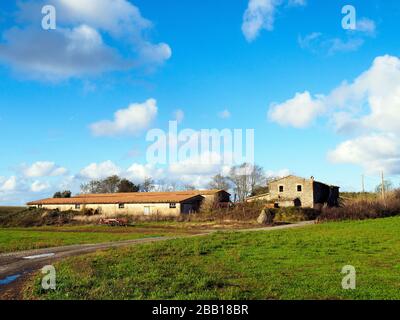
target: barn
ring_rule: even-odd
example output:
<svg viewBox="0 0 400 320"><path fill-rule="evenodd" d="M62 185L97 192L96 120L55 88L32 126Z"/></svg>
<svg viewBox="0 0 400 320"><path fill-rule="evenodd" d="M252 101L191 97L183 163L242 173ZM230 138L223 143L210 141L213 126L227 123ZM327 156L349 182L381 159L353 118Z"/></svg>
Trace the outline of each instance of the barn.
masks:
<svg viewBox="0 0 400 320"><path fill-rule="evenodd" d="M77 211L94 210L104 215L110 216L121 215L145 215L178 216L181 214L186 214L198 212L203 202L208 201L214 201L218 203L230 202L230 194L223 190L192 190L188 191L166 192L121 193L105 194L82 194L69 198L49 198L26 203L30 207L49 209L57 209L61 211L73 210Z"/></svg>

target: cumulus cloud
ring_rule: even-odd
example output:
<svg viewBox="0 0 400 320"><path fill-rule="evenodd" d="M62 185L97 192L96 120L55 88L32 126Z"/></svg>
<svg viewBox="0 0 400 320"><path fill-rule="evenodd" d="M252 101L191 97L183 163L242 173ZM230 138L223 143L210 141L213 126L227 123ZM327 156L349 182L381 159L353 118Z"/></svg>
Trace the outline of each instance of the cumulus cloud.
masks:
<svg viewBox="0 0 400 320"><path fill-rule="evenodd" d="M264 29L268 31L272 31L274 27L275 18L276 12L278 7L284 4L288 4L289 7L296 6L302 6L306 5L306 0L291 0L287 1L281 0L249 0L248 6L243 16L242 31L247 41L251 42L255 40L259 36L260 32Z"/></svg>
<svg viewBox="0 0 400 320"><path fill-rule="evenodd" d="M45 191L45 190L49 189L50 185L48 183L39 181L37 180L38 181L34 181L31 185L31 191L36 193L39 192Z"/></svg>
<svg viewBox="0 0 400 320"><path fill-rule="evenodd" d="M37 30L33 28L26 29L14 28L6 31L3 35L4 42L0 49L0 59L9 63L13 66L16 71L24 73L28 76L34 78L40 78L51 81L54 81L67 78L91 75L113 70L122 70L128 67L128 63L123 61L116 51L104 44L101 36L96 30L86 25L82 25L72 29L59 29L46 33L42 30Z"/></svg>
<svg viewBox="0 0 400 320"><path fill-rule="evenodd" d="M0 44L0 61L10 65L14 70L31 78L53 81L97 75L105 72L127 70L141 66L152 69L162 64L172 56L171 48L165 43L152 43L147 37L154 24L142 16L138 8L126 0L88 0L84 1L70 0L38 0L31 2L19 2L16 16L20 26L9 29L3 32ZM41 9L44 4L56 6L57 14L57 29L44 31L41 27ZM121 47L129 50L120 50Z"/></svg>
<svg viewBox="0 0 400 320"><path fill-rule="evenodd" d="M356 136L345 141L329 153L329 160L338 163L350 163L362 165L367 171L372 172L383 170L390 174L400 174L400 144L396 141L400 141L400 79L400 59L394 56L386 55L375 58L371 67L351 82L344 82L326 95L315 95L313 99L308 92L302 95L296 94L295 97L281 104L272 106L269 111L270 119L281 124L291 125L295 127L304 127L311 124L318 117L325 116L338 133ZM293 118L294 111L298 119Z"/></svg>
<svg viewBox="0 0 400 320"><path fill-rule="evenodd" d="M270 108L268 114L269 119L282 125L288 126L292 126L298 128L303 128L308 126L317 116L323 112L324 106L322 101L324 97L320 96L312 97L308 91L303 92L305 93L298 93L291 99L279 104L273 104Z"/></svg>
<svg viewBox="0 0 400 320"><path fill-rule="evenodd" d="M134 103L128 106L128 108L119 110L115 112L113 120L106 120L95 123L90 126L93 135L98 136L113 136L121 134L136 134L143 130L147 129L155 118L158 111L156 99L149 99L143 103Z"/></svg>
<svg viewBox="0 0 400 320"><path fill-rule="evenodd" d="M33 177L40 177L59 176L63 175L67 173L67 169L63 167L57 166L54 162L44 161L38 161L40 162L36 162L29 166L24 166L23 171L24 176L32 178Z"/></svg>
<svg viewBox="0 0 400 320"><path fill-rule="evenodd" d="M17 185L17 180L15 176L13 176L7 179L7 178L0 177L0 192L8 192L13 191L16 189Z"/></svg>
<svg viewBox="0 0 400 320"><path fill-rule="evenodd" d="M333 151L329 152L328 157L333 163L343 163L362 164L368 172L372 172L385 171L391 173L400 173L400 144L397 136L388 134L373 134L359 137L342 143Z"/></svg>
<svg viewBox="0 0 400 320"><path fill-rule="evenodd" d="M87 166L81 170L79 176L85 179L101 179L114 175L118 175L120 174L122 170L110 160L100 163L92 163Z"/></svg>
<svg viewBox="0 0 400 320"><path fill-rule="evenodd" d="M126 175L127 177L136 183L141 183L147 178L151 178L156 180L159 179L163 179L166 177L166 173L164 169L162 168L158 168L154 165L148 164L133 163L127 170Z"/></svg>

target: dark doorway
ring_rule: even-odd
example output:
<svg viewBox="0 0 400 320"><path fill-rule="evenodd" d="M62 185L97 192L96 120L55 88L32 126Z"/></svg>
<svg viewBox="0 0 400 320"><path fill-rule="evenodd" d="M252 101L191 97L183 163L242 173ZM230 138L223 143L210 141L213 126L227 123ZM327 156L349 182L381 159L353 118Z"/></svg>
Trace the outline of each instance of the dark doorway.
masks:
<svg viewBox="0 0 400 320"><path fill-rule="evenodd" d="M302 205L301 200L298 198L297 197L294 201L294 206L297 207L301 207Z"/></svg>

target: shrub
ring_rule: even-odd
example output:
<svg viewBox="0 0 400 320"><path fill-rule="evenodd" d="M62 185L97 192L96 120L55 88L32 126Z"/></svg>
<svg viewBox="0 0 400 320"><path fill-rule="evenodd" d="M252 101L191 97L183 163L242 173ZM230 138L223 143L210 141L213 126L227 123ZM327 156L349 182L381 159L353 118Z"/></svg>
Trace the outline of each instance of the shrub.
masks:
<svg viewBox="0 0 400 320"><path fill-rule="evenodd" d="M261 202L241 203L233 204L229 206L210 209L212 210L202 212L198 214L192 215L193 219L205 221L212 221L217 220L224 221L222 220L245 221L255 221L265 207L265 202Z"/></svg>
<svg viewBox="0 0 400 320"><path fill-rule="evenodd" d="M31 208L27 208L29 209L24 209L18 212L14 212L0 216L0 226L5 227L31 227L47 225L61 225L66 224L72 222L75 214L73 211L65 211L61 212L57 210L50 210Z"/></svg>
<svg viewBox="0 0 400 320"><path fill-rule="evenodd" d="M350 200L344 201L341 207L333 208L324 208L318 220L323 221L357 220L382 218L400 215L400 196L398 191L390 194L386 200L378 199L358 198Z"/></svg>
<svg viewBox="0 0 400 320"><path fill-rule="evenodd" d="M274 209L275 211L275 215L274 222L293 222L308 221L316 219L319 215L320 211L313 209L309 208L289 207L281 207L283 208Z"/></svg>
<svg viewBox="0 0 400 320"><path fill-rule="evenodd" d="M96 209L88 208L84 208L81 213L82 214L85 216L93 216L101 214L100 210Z"/></svg>

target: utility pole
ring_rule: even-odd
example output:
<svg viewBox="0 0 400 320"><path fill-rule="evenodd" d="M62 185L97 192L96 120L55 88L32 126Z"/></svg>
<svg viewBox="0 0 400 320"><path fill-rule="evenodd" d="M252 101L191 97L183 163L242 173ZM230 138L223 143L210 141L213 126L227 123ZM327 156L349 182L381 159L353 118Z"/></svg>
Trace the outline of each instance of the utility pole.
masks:
<svg viewBox="0 0 400 320"><path fill-rule="evenodd" d="M385 200L385 192L384 177L384 173L382 170L381 175L381 185L382 199Z"/></svg>
<svg viewBox="0 0 400 320"><path fill-rule="evenodd" d="M365 194L365 185L364 178L364 174L362 174L362 193Z"/></svg>

